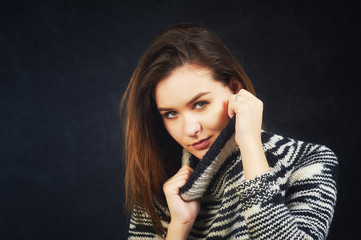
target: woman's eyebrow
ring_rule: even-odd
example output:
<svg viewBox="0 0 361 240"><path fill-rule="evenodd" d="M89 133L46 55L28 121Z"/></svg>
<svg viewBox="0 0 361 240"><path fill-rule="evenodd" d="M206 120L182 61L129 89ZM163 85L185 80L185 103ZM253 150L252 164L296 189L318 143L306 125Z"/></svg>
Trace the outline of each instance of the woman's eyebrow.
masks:
<svg viewBox="0 0 361 240"><path fill-rule="evenodd" d="M190 105L196 101L201 97L205 95L211 93L209 92L202 92L198 94L191 99L187 104L188 105Z"/></svg>
<svg viewBox="0 0 361 240"><path fill-rule="evenodd" d="M189 101L188 101L186 105L188 105L186 106L190 105L196 101L201 97L205 95L211 93L209 92L202 92L200 93L195 96ZM158 110L159 112L164 111L171 111L174 109L170 108L159 107Z"/></svg>

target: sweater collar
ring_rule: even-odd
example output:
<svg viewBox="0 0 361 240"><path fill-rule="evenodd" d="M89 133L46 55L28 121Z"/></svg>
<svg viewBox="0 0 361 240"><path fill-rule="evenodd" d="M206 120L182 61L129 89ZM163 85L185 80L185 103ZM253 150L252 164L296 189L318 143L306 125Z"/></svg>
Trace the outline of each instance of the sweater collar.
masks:
<svg viewBox="0 0 361 240"><path fill-rule="evenodd" d="M186 183L180 190L181 196L184 200L188 201L197 199L201 198L204 194L210 182L215 174L227 158L233 153L239 150L238 146L235 141L234 135L235 129L235 117L233 117L222 131L210 148L206 153L200 162L195 156L184 150L182 160L182 164L188 164L195 170L190 176Z"/></svg>

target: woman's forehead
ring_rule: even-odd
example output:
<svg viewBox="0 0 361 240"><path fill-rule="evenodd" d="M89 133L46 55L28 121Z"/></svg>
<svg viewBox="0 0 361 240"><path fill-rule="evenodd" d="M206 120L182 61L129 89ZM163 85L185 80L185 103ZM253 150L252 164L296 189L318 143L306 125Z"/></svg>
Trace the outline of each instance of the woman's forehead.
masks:
<svg viewBox="0 0 361 240"><path fill-rule="evenodd" d="M209 92L207 93L217 92L218 88L223 88L224 86L221 82L214 80L213 76L212 71L207 68L189 65L177 69L172 72L172 74L160 82L156 87L155 93L156 101L157 105L172 105L178 103L186 102L190 100L200 93Z"/></svg>

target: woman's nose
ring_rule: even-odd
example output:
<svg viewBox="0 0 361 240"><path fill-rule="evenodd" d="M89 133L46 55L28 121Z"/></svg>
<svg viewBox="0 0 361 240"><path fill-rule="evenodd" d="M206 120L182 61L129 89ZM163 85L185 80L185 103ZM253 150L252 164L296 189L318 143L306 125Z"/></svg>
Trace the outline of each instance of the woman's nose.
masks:
<svg viewBox="0 0 361 240"><path fill-rule="evenodd" d="M193 137L201 130L201 126L199 121L196 116L190 115L185 115L184 118L184 131L185 135L189 137Z"/></svg>

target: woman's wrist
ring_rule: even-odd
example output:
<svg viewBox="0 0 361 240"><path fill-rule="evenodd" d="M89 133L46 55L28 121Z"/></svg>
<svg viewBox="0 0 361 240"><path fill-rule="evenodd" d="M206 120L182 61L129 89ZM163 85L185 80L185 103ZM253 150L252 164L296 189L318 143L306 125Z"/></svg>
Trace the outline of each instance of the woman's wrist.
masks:
<svg viewBox="0 0 361 240"><path fill-rule="evenodd" d="M245 139L244 141L240 141L239 144L242 160L243 168L246 180L251 179L259 175L268 171L269 171L269 166L266 158L264 152L261 140L261 138L257 139L258 138L254 138L252 139Z"/></svg>
<svg viewBox="0 0 361 240"><path fill-rule="evenodd" d="M172 220L168 226L168 227L166 240L180 240L187 239L188 236L191 229L193 225L193 222L189 223L178 223L173 221Z"/></svg>

